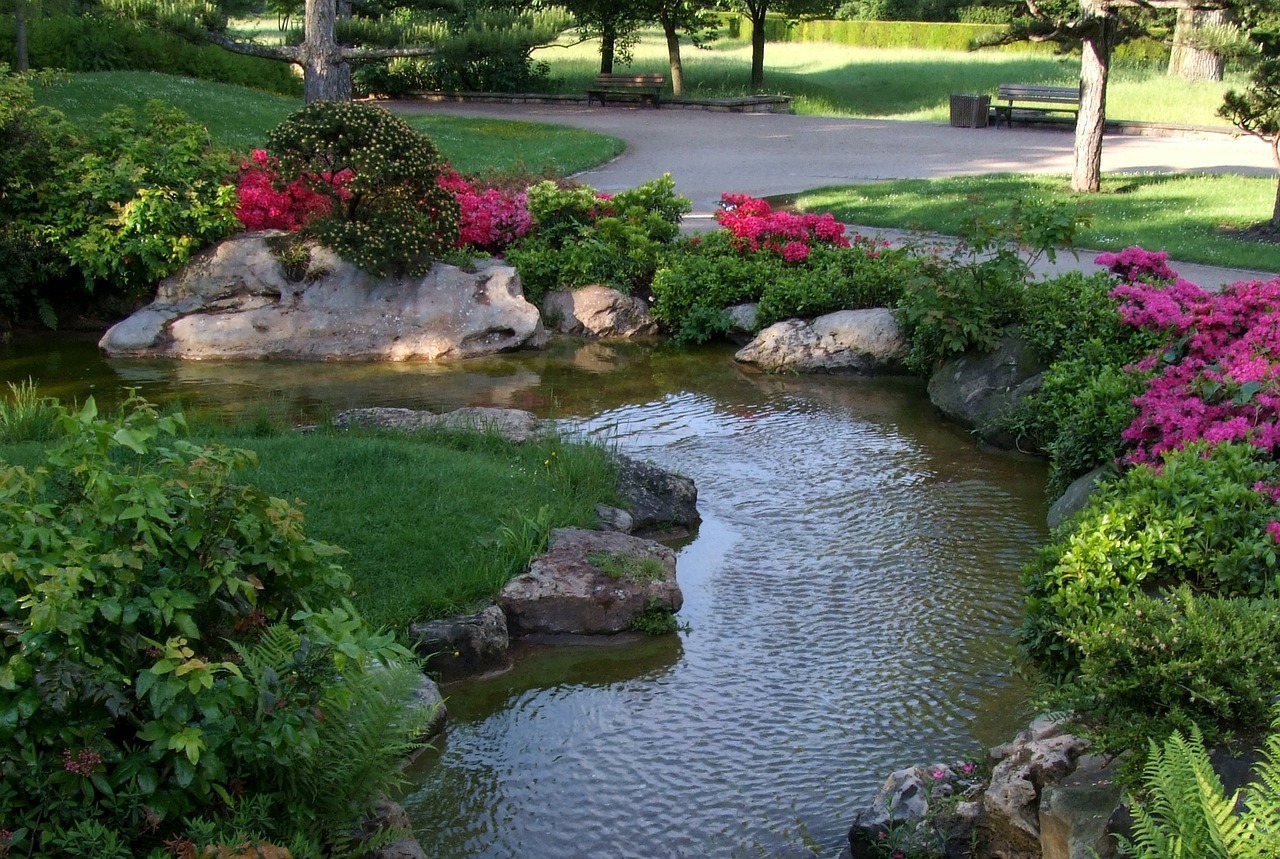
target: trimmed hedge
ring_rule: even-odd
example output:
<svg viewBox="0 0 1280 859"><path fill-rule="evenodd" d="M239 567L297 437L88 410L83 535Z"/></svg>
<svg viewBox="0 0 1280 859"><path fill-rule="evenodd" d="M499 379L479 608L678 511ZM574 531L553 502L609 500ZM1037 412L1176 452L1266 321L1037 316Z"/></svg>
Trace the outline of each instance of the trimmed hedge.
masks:
<svg viewBox="0 0 1280 859"><path fill-rule="evenodd" d="M193 44L170 34L129 21L84 15L37 18L28 22L28 51L32 69L60 69L72 72L135 70L153 71L243 86L288 95L301 95L301 81L288 63L236 54L210 44ZM0 50L6 57L14 54L14 20L0 17Z"/></svg>

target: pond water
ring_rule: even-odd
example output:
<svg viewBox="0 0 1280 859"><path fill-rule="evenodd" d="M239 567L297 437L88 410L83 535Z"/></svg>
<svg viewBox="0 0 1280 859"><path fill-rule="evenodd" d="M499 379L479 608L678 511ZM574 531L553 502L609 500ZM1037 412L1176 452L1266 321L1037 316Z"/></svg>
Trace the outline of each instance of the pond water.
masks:
<svg viewBox="0 0 1280 859"><path fill-rule="evenodd" d="M0 357L0 381L33 378L51 395L111 401L127 386L158 402L176 398L205 410L244 415L264 409L306 420L354 406L389 405L439 410L469 404L523 407L696 480L703 523L678 551L678 575L685 597L681 634L630 645L532 649L505 675L446 687L452 721L447 735L416 767L404 798L428 857L577 857L835 857L854 812L869 800L887 773L904 765L962 758L1010 738L1027 720L1024 690L1011 675L1009 652L1021 609L1017 571L1045 536L1044 468L1036 463L978 450L970 437L938 421L917 381L751 375L736 370L725 347L686 352L646 345L557 342L553 350L442 366L141 361L103 361L89 341L61 340L16 347Z"/></svg>

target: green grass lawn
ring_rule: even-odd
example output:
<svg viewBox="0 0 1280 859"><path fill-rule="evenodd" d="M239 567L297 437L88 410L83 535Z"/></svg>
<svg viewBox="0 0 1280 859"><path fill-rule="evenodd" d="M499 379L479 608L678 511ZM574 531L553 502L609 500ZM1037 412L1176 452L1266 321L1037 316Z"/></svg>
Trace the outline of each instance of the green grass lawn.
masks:
<svg viewBox="0 0 1280 859"><path fill-rule="evenodd" d="M300 100L241 87L150 72L127 71L78 74L51 88L36 91L39 102L64 112L74 121L85 122L120 104L139 109L150 99L160 99L181 108L193 119L207 126L218 144L240 152L264 146L268 132L303 104ZM622 142L606 135L549 124L479 120L442 116L405 116L409 125L433 138L443 156L461 172L513 171L567 175L604 163L622 151Z"/></svg>
<svg viewBox="0 0 1280 859"><path fill-rule="evenodd" d="M1080 58L999 50L964 52L858 48L826 43L768 43L765 52L765 90L792 95L796 113L823 115L929 121L949 120L949 96L954 93L993 94L1001 82L1074 85L1079 79ZM1111 118L1202 125L1228 125L1215 115L1226 89L1244 85L1243 74L1229 74L1226 83L1188 83L1169 79L1161 68L1120 66L1113 70L1108 91L1108 114ZM747 94L751 49L746 43L720 40L707 49L682 46L687 96L705 97ZM536 60L547 62L560 92L583 92L599 68L598 47L594 42L570 47L549 47L535 52ZM669 71L665 44L658 33L646 32L627 71L665 73Z"/></svg>
<svg viewBox="0 0 1280 859"><path fill-rule="evenodd" d="M1080 195L1070 193L1067 178L1003 174L932 180L902 180L836 188L817 189L797 196L795 206L802 211L831 212L846 223L929 231L953 235L975 214L995 215L1007 209L1009 201L1021 199L1077 206L1089 214L1092 224L1081 233L1078 244L1091 249L1117 250L1134 245L1168 252L1177 260L1280 272L1280 245L1242 239L1235 233L1269 217L1276 192L1276 179L1222 175L1149 175L1104 177L1102 194Z"/></svg>

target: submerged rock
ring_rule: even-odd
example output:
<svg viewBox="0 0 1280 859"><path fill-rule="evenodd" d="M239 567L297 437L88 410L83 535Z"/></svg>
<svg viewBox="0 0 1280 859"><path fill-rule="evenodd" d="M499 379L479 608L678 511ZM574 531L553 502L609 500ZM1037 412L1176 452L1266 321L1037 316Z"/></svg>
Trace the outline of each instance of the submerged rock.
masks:
<svg viewBox="0 0 1280 859"><path fill-rule="evenodd" d="M471 273L440 263L423 277L373 277L320 246L309 246L306 267L292 280L269 242L279 234L256 232L232 238L196 257L179 273L163 281L153 303L109 329L98 345L111 357L167 357L188 359L411 360L443 360L478 356L545 344L547 336L537 309L524 299L518 275L512 267L494 263Z"/></svg>

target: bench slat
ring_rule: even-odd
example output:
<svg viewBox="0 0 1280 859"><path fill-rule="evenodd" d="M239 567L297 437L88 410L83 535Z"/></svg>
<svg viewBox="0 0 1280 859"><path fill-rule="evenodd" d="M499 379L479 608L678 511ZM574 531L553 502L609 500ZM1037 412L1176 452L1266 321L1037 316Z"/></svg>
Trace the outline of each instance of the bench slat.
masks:
<svg viewBox="0 0 1280 859"><path fill-rule="evenodd" d="M997 128L1002 119L1011 125L1013 111L1016 107L1041 113L1058 112L1079 113L1080 91L1078 87L1069 87L1023 84L1000 84L997 91L997 99L1004 100L1007 104L995 107ZM1055 105L1055 107L1041 107L1035 105Z"/></svg>
<svg viewBox="0 0 1280 859"><path fill-rule="evenodd" d="M605 105L605 95L625 95L638 96L642 102L648 101L658 108L658 98L665 83L665 77L660 74L643 74L601 73L596 78L593 86L587 91L588 107L594 99L598 99L601 105Z"/></svg>

